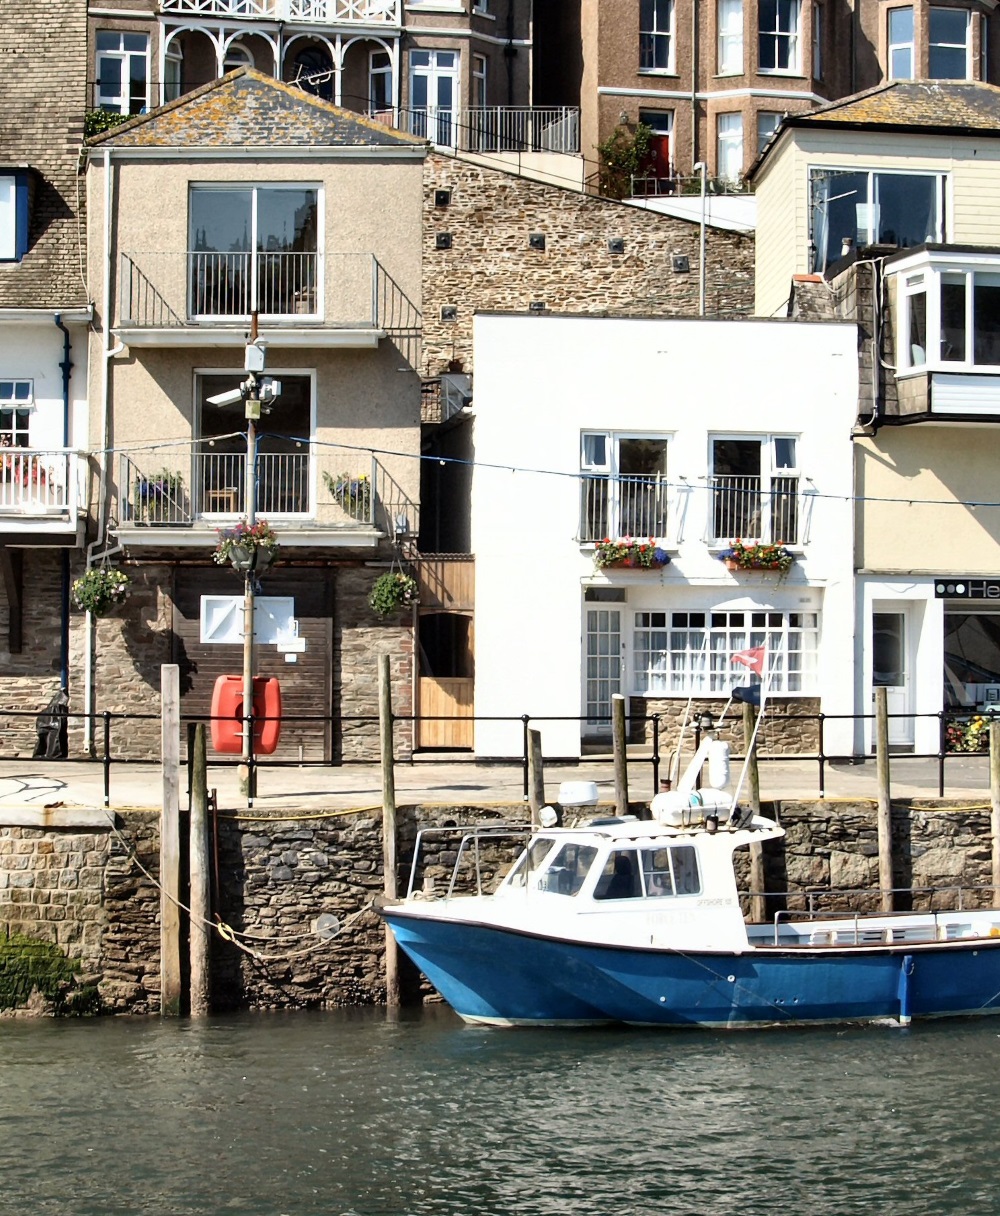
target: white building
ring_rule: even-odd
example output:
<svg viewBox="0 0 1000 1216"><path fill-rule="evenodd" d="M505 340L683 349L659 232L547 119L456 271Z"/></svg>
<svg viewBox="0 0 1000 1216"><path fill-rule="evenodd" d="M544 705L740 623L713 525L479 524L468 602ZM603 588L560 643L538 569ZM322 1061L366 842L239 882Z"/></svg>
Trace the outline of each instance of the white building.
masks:
<svg viewBox="0 0 1000 1216"><path fill-rule="evenodd" d="M484 757L520 754L523 727L519 716L559 719L539 722L545 756L577 757L590 739L607 738L611 695L625 693L635 739L644 714L661 713L669 736L691 699L718 710L748 674L730 655L759 643L768 646L773 713L850 714L852 710L853 526L851 426L857 413L857 326L844 323L482 315L475 321L475 465L472 496L472 547L476 555L476 754ZM654 568L595 569L596 541L628 535L655 541L670 563ZM735 539L782 542L795 559L789 571L728 570L720 557ZM827 755L851 752L850 723L828 724L823 743Z"/></svg>

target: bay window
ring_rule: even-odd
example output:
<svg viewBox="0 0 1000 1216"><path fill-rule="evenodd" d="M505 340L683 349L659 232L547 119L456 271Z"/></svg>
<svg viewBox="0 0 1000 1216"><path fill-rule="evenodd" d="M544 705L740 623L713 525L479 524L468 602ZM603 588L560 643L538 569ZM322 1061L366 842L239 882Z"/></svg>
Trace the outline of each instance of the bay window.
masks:
<svg viewBox="0 0 1000 1216"><path fill-rule="evenodd" d="M928 75L930 79L957 80L971 79L971 43L972 15L968 10L930 7L929 15Z"/></svg>
<svg viewBox="0 0 1000 1216"><path fill-rule="evenodd" d="M795 544L799 543L799 472L797 466L797 440L792 435L748 438L718 438L711 440L712 464L710 483L710 534L715 541L727 543L737 538L772 543Z"/></svg>
<svg viewBox="0 0 1000 1216"><path fill-rule="evenodd" d="M717 70L719 74L741 74L743 70L743 7L742 0L718 0L718 65Z"/></svg>
<svg viewBox="0 0 1000 1216"><path fill-rule="evenodd" d="M675 71L674 62L675 51L674 42L674 0L640 0L640 71L661 71L671 73Z"/></svg>
<svg viewBox="0 0 1000 1216"><path fill-rule="evenodd" d="M710 608L697 611L638 611L634 613L632 645L636 694L727 695L733 687L746 682L746 669L733 664L732 656L751 647L765 646L769 692L777 693L808 694L815 692L819 628L817 613L758 610L714 610Z"/></svg>
<svg viewBox="0 0 1000 1216"><path fill-rule="evenodd" d="M801 70L800 34L801 0L759 0L759 43L758 68L762 73L777 72L795 73Z"/></svg>
<svg viewBox="0 0 1000 1216"><path fill-rule="evenodd" d="M667 439L663 437L630 436L609 432L584 432L581 438L581 542L599 541L607 537L625 537L665 539L668 526Z"/></svg>
<svg viewBox="0 0 1000 1216"><path fill-rule="evenodd" d="M967 367L1000 370L1000 265L963 266L944 255L924 257L924 266L900 271L898 278L899 369L904 371L930 366L953 372Z"/></svg>
<svg viewBox="0 0 1000 1216"><path fill-rule="evenodd" d="M912 6L890 9L888 13L887 46L888 75L890 80L910 80L914 78L914 11Z"/></svg>
<svg viewBox="0 0 1000 1216"><path fill-rule="evenodd" d="M738 181L742 173L744 157L743 138L743 121L741 113L726 113L717 115L717 177L733 182Z"/></svg>

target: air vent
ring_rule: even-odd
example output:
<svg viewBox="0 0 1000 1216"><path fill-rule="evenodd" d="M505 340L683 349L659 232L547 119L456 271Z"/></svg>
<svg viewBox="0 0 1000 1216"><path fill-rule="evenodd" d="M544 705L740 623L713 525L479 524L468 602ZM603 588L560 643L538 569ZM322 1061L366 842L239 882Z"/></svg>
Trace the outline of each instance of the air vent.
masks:
<svg viewBox="0 0 1000 1216"><path fill-rule="evenodd" d="M674 273L689 273L690 269L689 259L687 255L672 255L672 269Z"/></svg>

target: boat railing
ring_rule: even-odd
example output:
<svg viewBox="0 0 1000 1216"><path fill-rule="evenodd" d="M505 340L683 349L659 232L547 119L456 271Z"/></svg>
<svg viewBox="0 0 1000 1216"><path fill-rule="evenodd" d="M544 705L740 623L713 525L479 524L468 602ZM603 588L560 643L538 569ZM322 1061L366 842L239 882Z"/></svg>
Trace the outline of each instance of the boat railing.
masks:
<svg viewBox="0 0 1000 1216"><path fill-rule="evenodd" d="M802 944L864 944L874 942L937 940L943 926L946 936L952 936L949 930L955 926L942 923L940 918L950 918L965 912L983 913L990 910L995 894L994 886L985 884L939 887L899 887L889 889L892 896L927 896L929 904L947 902L949 906L902 909L889 912L820 908L817 902L837 897L857 897L859 893L845 888L803 892L769 893L764 898L806 899L805 908L782 908L774 914L773 939L775 945ZM837 923L836 933L813 933L808 940L790 943L788 930L795 920L827 923L831 928ZM966 907L966 896L983 893L986 899ZM881 894L880 889L864 893L873 899ZM893 924L900 926L900 933L893 929ZM822 935L825 940L817 940Z"/></svg>
<svg viewBox="0 0 1000 1216"><path fill-rule="evenodd" d="M430 846L437 839L441 867L454 850L454 858L445 898L452 898L464 877L463 860L467 862L467 868L475 873L475 894L484 894L484 867L490 867L485 883L490 881L504 862L511 859L506 856L500 860L494 854L484 857L483 846L515 843L522 846L533 830L528 824L495 823L487 825L451 825L420 828L416 836L406 896L410 898L422 894L429 898L435 898L433 891L428 891L424 882L418 887L421 874L426 875L430 864L427 859L433 850ZM467 861L471 855L471 867ZM441 844L449 846L442 850Z"/></svg>

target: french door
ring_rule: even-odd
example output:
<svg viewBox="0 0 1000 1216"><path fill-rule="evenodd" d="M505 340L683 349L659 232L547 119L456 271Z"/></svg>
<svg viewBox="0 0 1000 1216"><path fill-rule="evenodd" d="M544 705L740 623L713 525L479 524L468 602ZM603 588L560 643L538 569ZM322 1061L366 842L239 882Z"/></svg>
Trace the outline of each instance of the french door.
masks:
<svg viewBox="0 0 1000 1216"><path fill-rule="evenodd" d="M412 114L412 134L430 139L435 146L455 148L457 139L457 126L455 120L455 100L458 92L457 83L458 56L456 52L427 50L415 50L410 52L410 103Z"/></svg>
<svg viewBox="0 0 1000 1216"><path fill-rule="evenodd" d="M585 642L585 711L584 734L607 734L611 728L611 698L622 690L621 610L609 606L595 605L586 607Z"/></svg>

